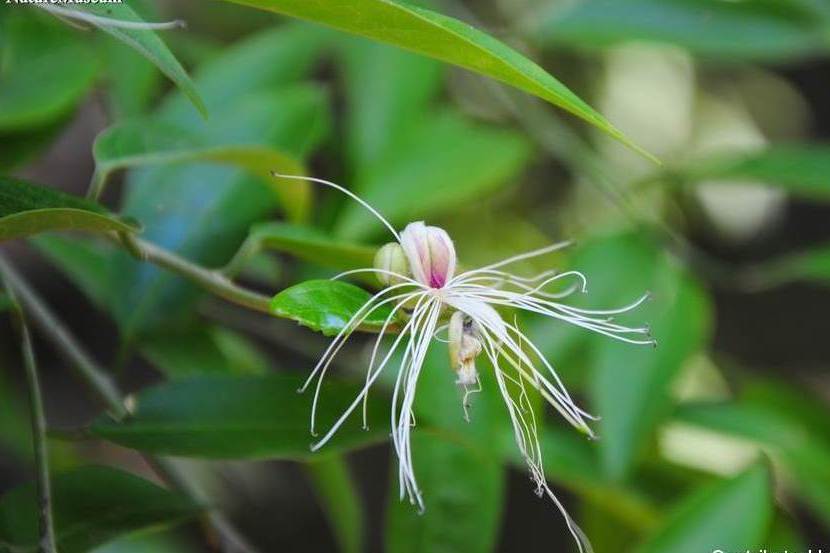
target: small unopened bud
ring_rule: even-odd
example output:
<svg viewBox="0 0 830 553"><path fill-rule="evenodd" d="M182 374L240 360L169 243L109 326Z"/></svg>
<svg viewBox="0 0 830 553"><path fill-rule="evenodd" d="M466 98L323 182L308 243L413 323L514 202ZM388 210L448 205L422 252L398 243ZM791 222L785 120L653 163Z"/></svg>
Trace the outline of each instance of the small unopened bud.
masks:
<svg viewBox="0 0 830 553"><path fill-rule="evenodd" d="M374 259L374 268L383 271L376 273L377 278L382 285L389 286L403 282L404 280L395 275L409 276L409 268L407 258L401 245L396 242L384 244L377 252Z"/></svg>
<svg viewBox="0 0 830 553"><path fill-rule="evenodd" d="M475 334L473 321L462 312L456 310L451 317L448 328L449 340L449 353L451 368L458 375L457 384L464 386L473 386L479 381L475 365L475 360L482 350L481 344Z"/></svg>
<svg viewBox="0 0 830 553"><path fill-rule="evenodd" d="M413 277L420 283L433 288L443 288L454 275L456 265L456 254L454 245L447 232L436 226L427 226L422 222L415 222L408 225L400 234L401 244L407 256Z"/></svg>

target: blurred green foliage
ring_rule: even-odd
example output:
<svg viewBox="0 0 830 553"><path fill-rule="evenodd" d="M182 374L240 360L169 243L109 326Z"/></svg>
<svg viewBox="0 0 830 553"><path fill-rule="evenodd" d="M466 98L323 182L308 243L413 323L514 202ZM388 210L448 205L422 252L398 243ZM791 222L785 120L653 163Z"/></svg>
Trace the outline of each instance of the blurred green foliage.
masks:
<svg viewBox="0 0 830 553"><path fill-rule="evenodd" d="M650 324L658 348L634 348L546 318L522 314L519 323L577 396L599 415L597 443L568 429L535 399L546 473L599 551L684 552L802 548L830 528L830 420L826 396L826 374L807 380L728 362L711 343L722 309L714 293L730 288L747 295L799 281L830 283L830 249L821 243L740 267L724 266L697 245L701 235L725 248L750 250L772 232L789 198L825 207L830 194L830 147L809 141L809 111L798 91L774 70L825 56L830 48L830 9L820 0L616 0L489 2L479 8L518 50L436 12L387 0L323 4L276 0L245 0L238 3L310 20L361 36L254 11L244 36L215 38L226 22L209 8L189 31L108 30L114 37L85 34L33 7L4 6L0 19L0 169L0 240L24 237L118 328L116 367L140 355L164 380L135 394L131 420L118 423L102 413L83 434L143 452L203 459L290 459L303 463L343 551L363 550L365 524L384 527L384 549L393 553L496 551L507 504L508 470L525 470L490 366L480 362L483 386L467 423L444 345L436 342L427 355L416 400L412 455L427 507L423 515L398 496L397 472L392 470L383 520L368 518L344 459L350 450L388 439L388 396L395 374L384 375L369 402L369 432L352 416L329 447L310 453L309 397L294 393L322 352L309 332L273 331L253 316L240 325L205 290L102 239L114 233L132 233L232 279L267 288L274 314L330 336L337 333L379 285L371 279L326 280L336 273L369 266L386 230L357 203L304 182L274 179L269 172L319 175L344 184L384 214L396 228L421 218L451 231L463 266L472 268L564 238L576 238L573 248L516 266L524 275L552 268L587 274L589 292L574 300L579 307L616 307L652 294L635 317ZM142 534L200 515L201 506L124 471L88 466L52 478L61 552L190 551L178 539ZM82 106L105 112L107 125L88 146L95 163L91 192L109 207L15 177L34 165ZM0 498L0 549L33 545L38 532L33 486L28 483ZM321 429L335 420L363 386L368 352L354 345L322 390ZM0 382L0 446L15 459L29 461L24 410L4 377ZM665 162L660 167L622 146L606 117ZM85 462L83 448L54 440L53 455L61 469ZM98 14L137 22L162 12L149 3ZM578 128L540 100L512 92L495 80L536 95L590 122L596 129ZM565 528L551 523L549 542L556 551L571 547ZM579 98L528 58L567 76ZM378 331L389 311L374 312L361 330ZM266 348L241 331L253 328L273 342ZM439 11L470 16L458 2L446 2ZM41 232L89 230L86 235Z"/></svg>

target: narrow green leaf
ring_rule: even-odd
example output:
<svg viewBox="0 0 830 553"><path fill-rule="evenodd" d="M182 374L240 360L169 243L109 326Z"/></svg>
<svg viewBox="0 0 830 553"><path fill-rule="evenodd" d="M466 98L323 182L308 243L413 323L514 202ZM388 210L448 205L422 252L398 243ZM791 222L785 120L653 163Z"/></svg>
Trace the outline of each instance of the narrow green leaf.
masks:
<svg viewBox="0 0 830 553"><path fill-rule="evenodd" d="M207 118L208 110L195 85L185 70L156 32L144 29L134 29L112 26L98 19L92 19L90 23L137 51L153 63L164 74L179 87L203 116ZM81 5L80 9L97 17L125 21L143 23L142 18L130 7L125 3L108 3L102 4L90 3Z"/></svg>
<svg viewBox="0 0 830 553"><path fill-rule="evenodd" d="M747 284L757 286L775 286L794 281L809 281L830 286L830 245L822 245L805 251L785 256L760 265L750 270L746 277Z"/></svg>
<svg viewBox="0 0 830 553"><path fill-rule="evenodd" d="M666 265L659 272L651 288L654 298L638 315L638 320L648 321L658 343L656 347L634 345L607 339L597 339L594 351L596 358L591 388L594 408L602 418L599 424L601 458L606 474L615 479L621 479L627 475L640 454L644 451L661 419L670 414L671 399L670 392L671 384L687 360L704 346L707 333L709 311L704 290L688 277L680 274L676 268Z"/></svg>
<svg viewBox="0 0 830 553"><path fill-rule="evenodd" d="M154 64L131 47L123 43L112 42L109 37L101 36L99 48L103 57L105 77L108 84L106 91L108 111L116 121L128 117L134 117L147 113L162 84L162 75ZM149 1L140 2L142 8L148 7ZM141 12L146 16L148 9ZM138 8L133 2L133 8Z"/></svg>
<svg viewBox="0 0 830 553"><path fill-rule="evenodd" d="M271 217L277 205L274 193L245 171L233 167L208 164L178 164L150 167L130 172L124 211L144 222L146 238L206 266L224 266L237 249L253 223ZM257 92L233 100L208 123L197 122L192 132L203 131L212 137L234 143L253 143L281 149L301 157L317 145L328 129L327 97L317 86L297 85L283 88L276 92ZM111 289L120 291L110 302L115 316L127 336L137 335L154 325L169 323L171 314L184 314L202 292L160 269L136 261L125 254L119 254L110 271L113 282ZM299 183L291 182L286 187L292 187Z"/></svg>
<svg viewBox="0 0 830 553"><path fill-rule="evenodd" d="M493 550L501 512L502 496L504 488L504 470L499 460L486 452L442 433L416 428L411 438L416 477L424 495L425 511L421 513L405 499L399 498L397 492L398 481L397 470L393 468L387 515L386 548L390 553L429 553L437 551L461 551L472 553L485 553Z"/></svg>
<svg viewBox="0 0 830 553"><path fill-rule="evenodd" d="M0 241L28 236L48 231L79 230L94 232L118 231L123 232L136 232L140 229L133 223L126 221L108 213L102 206L48 187L43 187L13 178L0 176Z"/></svg>
<svg viewBox="0 0 830 553"><path fill-rule="evenodd" d="M702 56L732 60L776 60L807 56L823 49L825 43L815 18L792 5L788 8L784 2L749 1L743 2L726 2L718 0L589 0L564 8L557 6L541 17L532 31L543 44L576 46L587 48L603 48L627 41L646 41L677 45Z"/></svg>
<svg viewBox="0 0 830 553"><path fill-rule="evenodd" d="M773 499L769 472L765 464L758 462L733 479L718 482L683 501L661 529L649 539L639 551L643 553L697 553L719 549L726 551L751 550L760 545L766 534L773 514Z"/></svg>
<svg viewBox="0 0 830 553"><path fill-rule="evenodd" d="M301 80L307 76L320 56L323 49L329 42L329 31L305 23L295 22L257 32L229 46L223 47L220 54L209 57L195 72L195 82L212 117L223 112L241 98L254 91L269 90L273 91ZM189 130L196 130L209 125L209 121L205 121L190 106L190 101L182 94L173 94L165 98L159 113L163 120Z"/></svg>
<svg viewBox="0 0 830 553"><path fill-rule="evenodd" d="M144 336L138 346L140 353L169 378L174 379L187 378L198 375L211 373L222 374L263 374L268 364L246 339L236 334L219 328L200 325L195 325L172 331Z"/></svg>
<svg viewBox="0 0 830 553"><path fill-rule="evenodd" d="M746 394L738 402L689 404L681 407L676 414L679 420L760 444L774 454L786 470L798 493L806 499L825 520L830 520L830 430L826 421L826 405L803 391L793 388L782 382L775 381L762 385L755 383L750 385Z"/></svg>
<svg viewBox="0 0 830 553"><path fill-rule="evenodd" d="M60 553L83 553L127 533L160 528L182 522L197 515L202 509L190 501L134 475L111 468L98 466L87 466L53 476L52 483L57 545ZM36 551L38 541L37 520L38 509L33 486L31 482L15 489L0 498L0 550L6 544L11 550Z"/></svg>
<svg viewBox="0 0 830 553"><path fill-rule="evenodd" d="M394 0L354 0L350 2L310 3L304 0L231 0L237 3L311 21L393 45L474 71L503 82L540 97L592 124L647 157L655 158L635 145L591 107L538 65L496 39L460 21L426 9Z"/></svg>
<svg viewBox="0 0 830 553"><path fill-rule="evenodd" d="M830 167L830 147L809 145L793 146L775 146L752 154L723 154L707 159L698 160L682 168L675 169L668 174L669 179L687 185L709 180L726 181L745 181L760 182L783 190L805 199L826 201L830 200L830 183L827 178Z"/></svg>
<svg viewBox="0 0 830 553"><path fill-rule="evenodd" d="M322 505L327 514L330 523L343 553L359 553L364 550L364 543L363 528L364 524L363 507L353 478L350 473L348 464L342 456L331 456L327 458L308 462L305 466Z"/></svg>
<svg viewBox="0 0 830 553"><path fill-rule="evenodd" d="M312 263L343 270L348 270L373 267L376 248L332 238L327 234L312 227L280 223L263 223L254 226L249 236L250 250L244 253L246 256L262 249L272 249Z"/></svg>
<svg viewBox="0 0 830 553"><path fill-rule="evenodd" d="M331 441L317 453L311 453L310 446L315 440L309 430L313 389L304 395L297 392L304 379L291 375L278 375L241 377L212 375L171 382L138 393L134 417L122 423L113 422L109 417L101 417L90 427L93 434L124 446L155 454L220 459L260 459L264 458L307 459L355 448L385 439L388 435L388 403L376 398L373 403L386 403L384 407L370 410L368 431L363 429L359 414L346 422ZM326 431L358 395L363 384L348 384L327 378L323 385L317 411L317 431Z"/></svg>
<svg viewBox="0 0 830 553"><path fill-rule="evenodd" d="M350 156L353 169L358 172L381 161L387 153L397 148L397 143L407 132L409 127L425 113L429 103L436 95L440 86L443 66L437 61L392 47L360 38L345 37L342 42L343 66L347 97L347 126L348 140L345 145Z"/></svg>
<svg viewBox="0 0 830 553"><path fill-rule="evenodd" d="M196 71L196 83L212 115L209 121L203 120L181 92L168 96L154 116L165 123L184 129L188 134L204 136L212 144L256 144L277 149L303 160L320 142L329 130L328 99L324 90L317 86L298 84L298 80L310 72L325 42L325 34L305 24L296 23L258 33L228 47ZM238 248L253 223L271 217L277 207L274 194L247 172L230 166L189 163L148 167L129 171L125 188L124 211L145 222L147 239L206 266L224 266ZM203 291L162 269L139 262L123 252L115 252L110 263L108 289L113 291L107 303L125 338L132 338L151 328L157 331L174 323L176 317L188 314Z"/></svg>
<svg viewBox="0 0 830 553"><path fill-rule="evenodd" d="M15 14L13 10L6 9L0 25L0 45L3 50L3 62L0 66L0 130L5 132L15 130L30 130L34 127L45 125L60 118L76 105L92 86L98 67L94 51L87 42L67 31L64 25L47 16L35 17L28 13Z"/></svg>
<svg viewBox="0 0 830 553"><path fill-rule="evenodd" d="M335 335L352 319L371 298L370 294L357 286L337 280L310 280L285 289L273 297L271 305L273 313L277 316L288 318L328 336ZM365 310L362 314L367 315L359 327L365 329L379 329L391 314L391 306L387 305Z"/></svg>
<svg viewBox="0 0 830 553"><path fill-rule="evenodd" d="M424 114L396 143L396 147L383 158L357 175L354 190L393 223L404 224L419 219L448 213L504 186L515 184L517 175L530 157L531 149L526 139L514 131L473 124L456 112L449 111L437 114ZM357 204L350 201L345 207L336 228L339 235L353 239L366 237L383 230L379 223Z"/></svg>
<svg viewBox="0 0 830 553"><path fill-rule="evenodd" d="M93 153L96 163L96 176L99 194L112 171L123 168L176 163L205 162L233 165L246 170L273 189L290 218L295 221L305 219L310 208L310 188L294 181L279 181L271 176L272 171L292 175L304 174L304 166L293 156L270 146L220 143L206 139L204 135L190 133L172 124L151 120L143 119L125 122L109 128L98 135L93 146Z"/></svg>

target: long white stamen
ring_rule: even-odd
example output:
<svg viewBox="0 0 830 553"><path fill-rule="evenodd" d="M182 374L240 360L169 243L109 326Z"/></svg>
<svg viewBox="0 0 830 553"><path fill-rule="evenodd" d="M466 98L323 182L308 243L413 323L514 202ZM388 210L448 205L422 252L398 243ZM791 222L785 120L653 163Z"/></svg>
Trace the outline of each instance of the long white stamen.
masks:
<svg viewBox="0 0 830 553"><path fill-rule="evenodd" d="M357 274L368 273L381 274L399 279L407 284L416 286L427 291L430 288L413 279L399 273L377 268L363 268L361 269L355 269L339 273L332 277L331 280L338 280L346 276Z"/></svg>
<svg viewBox="0 0 830 553"><path fill-rule="evenodd" d="M347 195L369 211L388 228L397 241L400 242L400 237L398 233L390 223L372 206L344 187L330 181L318 178L298 175L288 175L279 173L275 171L271 171L271 175L276 178L280 178L298 180L318 183L335 189Z"/></svg>
<svg viewBox="0 0 830 553"><path fill-rule="evenodd" d="M423 510L423 502L416 482L411 459L410 433L411 409L417 377L421 367L441 309L440 301L431 298L413 314L411 320L416 323L411 329L409 339L393 391L392 406L390 413L390 421L393 429L392 436L393 444L399 460L399 482L401 499L407 494L411 502ZM398 414L399 399L402 383L404 390L400 407L400 414Z"/></svg>
<svg viewBox="0 0 830 553"><path fill-rule="evenodd" d="M451 288L461 290L468 286L476 286L480 288L491 290L497 289L504 285L511 285L523 290L526 295L532 295L549 299L560 299L570 295L579 288L583 293L587 291L587 279L580 271L571 271L557 274L553 271L546 272L531 278L521 278L499 271L494 271L495 275L491 276L474 276L462 279L452 285ZM564 291L555 293L543 292L543 288L561 279L576 276L580 281L581 286L573 285ZM534 287L527 285L537 283L542 278L548 278L545 282ZM475 283L485 283L490 282L491 286L484 286Z"/></svg>
<svg viewBox="0 0 830 553"><path fill-rule="evenodd" d="M333 349L343 340L347 339L350 334L356 327L354 323L365 314L370 313L375 310L378 306L373 304L376 300L392 291L406 285L403 284L383 289L370 298L347 322L331 342L299 391L304 392L310 383L331 354Z"/></svg>
<svg viewBox="0 0 830 553"><path fill-rule="evenodd" d="M449 285L464 276L470 276L473 274L478 274L483 271L494 269L516 262L550 253L569 246L573 244L573 241L566 241L510 257L498 262L464 273L453 278L448 284Z"/></svg>
<svg viewBox="0 0 830 553"><path fill-rule="evenodd" d="M384 358L378 366L378 367L367 381L361 391L352 403L344 412L338 420L334 423L330 429L319 441L312 445L312 451L316 451L326 443L335 433L360 403L391 358L396 350L400 342L407 334L412 325L417 319L414 317L406 323L402 332L398 335Z"/></svg>
<svg viewBox="0 0 830 553"><path fill-rule="evenodd" d="M375 340L367 370L366 379L368 383L380 345L390 322L395 317L399 310L403 309L406 304L411 302L416 299L415 310L425 298L425 292L418 292L411 294L408 298L397 303L385 321L378 336ZM362 409L363 425L364 429L367 429L367 407L368 393L364 397Z"/></svg>
<svg viewBox="0 0 830 553"><path fill-rule="evenodd" d="M508 291L488 289L480 286L481 290L474 292L461 291L464 296L471 297L487 303L516 307L562 320L570 323L625 342L642 345L654 345L654 339L642 340L633 340L619 334L633 333L648 335L650 331L648 327L631 328L611 323L609 319L597 319L583 315L568 306L535 297ZM623 310L614 310L614 312L623 312ZM627 306L625 310L634 308ZM634 307L640 304L635 302Z"/></svg>
<svg viewBox="0 0 830 553"><path fill-rule="evenodd" d="M384 300L373 305L371 309L366 311L357 319L357 313L343 329L350 328L349 332L345 335L341 333L337 338L343 337L334 349L329 352L321 359L321 363L325 360L321 368L319 362L312 375L319 371L319 375L312 403L311 416L311 432L314 434L317 407L323 380L328 369L333 359L346 342L350 334L376 309L388 303L399 301L408 301L412 296L412 294L401 294ZM372 302L371 298L364 307ZM390 290L394 287L390 287L385 290ZM300 390L305 391L305 386ZM376 298L381 294L376 294Z"/></svg>
<svg viewBox="0 0 830 553"><path fill-rule="evenodd" d="M564 517L569 530L577 543L580 553L594 553L588 539L547 485L543 468L541 451L536 430L535 418L530 422L525 421L507 389L498 361L496 353L492 348L491 342L484 349L494 367L496 379L508 410L513 426L517 445L526 461L537 486L537 490L542 491L552 500Z"/></svg>
<svg viewBox="0 0 830 553"><path fill-rule="evenodd" d="M97 27L107 27L128 29L135 30L164 30L182 28L186 26L185 22L181 20L175 20L167 22L152 23L137 21L129 21L103 17L73 9L56 6L51 4L42 3L38 3L34 5L56 16L63 17L80 21L91 24Z"/></svg>

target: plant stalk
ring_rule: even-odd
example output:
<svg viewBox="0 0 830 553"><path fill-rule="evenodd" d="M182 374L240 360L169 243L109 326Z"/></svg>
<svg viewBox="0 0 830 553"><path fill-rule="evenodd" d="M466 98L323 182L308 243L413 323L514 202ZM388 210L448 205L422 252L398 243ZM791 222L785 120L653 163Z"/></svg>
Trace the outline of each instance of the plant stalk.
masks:
<svg viewBox="0 0 830 553"><path fill-rule="evenodd" d="M22 353L28 388L34 457L36 468L36 485L37 501L39 510L38 517L40 532L40 540L37 549L42 553L57 553L52 507L48 451L46 440L46 422L35 356L30 333L21 308L16 300L16 296L13 290L7 285L7 291L12 301L12 309L16 315L21 341Z"/></svg>
<svg viewBox="0 0 830 553"><path fill-rule="evenodd" d="M150 262L174 272L197 284L218 296L238 305L262 312L272 314L270 307L271 298L241 287L235 284L221 271L208 269L195 264L176 254L149 242L141 239L132 234L119 233L116 241L126 249L139 260Z"/></svg>

